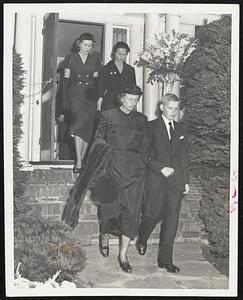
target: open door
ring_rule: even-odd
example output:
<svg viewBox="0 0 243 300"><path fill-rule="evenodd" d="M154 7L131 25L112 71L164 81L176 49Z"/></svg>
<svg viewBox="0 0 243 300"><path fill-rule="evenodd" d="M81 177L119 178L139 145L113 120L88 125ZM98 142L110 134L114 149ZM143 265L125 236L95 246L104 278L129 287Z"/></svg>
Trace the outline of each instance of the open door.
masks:
<svg viewBox="0 0 243 300"><path fill-rule="evenodd" d="M58 21L58 14L54 13L50 13L44 17L43 40L43 66L42 89L41 112L41 128L40 151L40 161L54 161L54 149L55 127L55 104L56 92L57 88L56 85L57 77L56 79L57 59L57 40L56 36Z"/></svg>

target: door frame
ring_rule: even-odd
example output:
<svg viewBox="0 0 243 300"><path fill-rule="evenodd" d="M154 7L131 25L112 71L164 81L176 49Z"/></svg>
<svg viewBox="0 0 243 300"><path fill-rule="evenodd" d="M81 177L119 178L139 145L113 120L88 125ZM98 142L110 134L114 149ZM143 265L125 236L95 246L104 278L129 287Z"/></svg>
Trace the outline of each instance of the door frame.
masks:
<svg viewBox="0 0 243 300"><path fill-rule="evenodd" d="M42 63L42 83L41 92L42 90L41 99L42 99L41 103L41 107L42 107L42 103L44 103L44 92L46 87L50 84L52 84L51 88L46 91L51 91L50 99L51 103L50 108L51 106L51 110L50 131L51 134L50 139L50 149L46 149L42 150L42 147L43 135L40 129L40 160L41 161L48 161L52 162L54 159L54 147L55 125L55 103L57 87L56 84L56 78L57 78L56 74L57 66L56 62L57 46L57 41L56 37L57 27L59 17L59 13L50 13L52 14L45 15L43 19L43 30L42 32L43 36L43 40ZM46 82L44 82L44 69L45 41L45 29L46 31L45 25L48 18L49 18L53 16L54 18L54 34L53 53L51 53L51 56L54 52L54 55L50 57L52 58L51 63L52 65L50 69L51 69L51 76L50 80L52 80L51 82L46 85ZM44 158L46 154L50 158L48 159L42 159L42 154ZM42 114L41 116L41 121L40 128L41 130L42 128ZM46 77L45 80L47 80Z"/></svg>

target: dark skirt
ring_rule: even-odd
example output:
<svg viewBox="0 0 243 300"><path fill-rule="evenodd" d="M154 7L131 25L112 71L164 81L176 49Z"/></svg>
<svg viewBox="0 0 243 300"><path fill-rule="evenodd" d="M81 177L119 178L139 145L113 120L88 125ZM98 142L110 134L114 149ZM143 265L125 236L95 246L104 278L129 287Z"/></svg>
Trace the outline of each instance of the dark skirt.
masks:
<svg viewBox="0 0 243 300"><path fill-rule="evenodd" d="M122 234L132 239L137 236L143 198L145 175L145 167L138 153L127 151L119 151L114 153L109 167L105 176L96 185L95 193L100 202L99 212L101 224L100 229L102 233L109 233L117 235Z"/></svg>
<svg viewBox="0 0 243 300"><path fill-rule="evenodd" d="M69 133L74 136L78 136L85 141L85 142L90 143L93 133L94 129L94 125L96 117L96 110L97 106L96 102L93 102L82 99L78 99L72 98L70 101L71 123L69 130Z"/></svg>

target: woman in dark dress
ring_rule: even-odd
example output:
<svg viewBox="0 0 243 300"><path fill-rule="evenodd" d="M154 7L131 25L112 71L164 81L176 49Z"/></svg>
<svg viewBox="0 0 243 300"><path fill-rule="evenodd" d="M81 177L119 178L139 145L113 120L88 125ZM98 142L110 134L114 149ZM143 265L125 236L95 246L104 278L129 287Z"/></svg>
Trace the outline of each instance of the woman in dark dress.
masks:
<svg viewBox="0 0 243 300"><path fill-rule="evenodd" d="M63 84L63 103L64 109L70 109L71 117L71 123L69 131L74 138L76 154L76 162L73 170L75 173L79 173L82 166L82 162L86 152L88 144L89 144L92 136L96 115L97 103L86 100L85 93L88 88L94 88L101 68L100 57L90 54L90 52L95 42L93 35L89 33L83 33L76 41L77 51L67 56L65 60L65 64Z"/></svg>
<svg viewBox="0 0 243 300"><path fill-rule="evenodd" d="M126 57L130 50L129 46L124 42L119 42L115 44L112 50L112 60L105 65L102 69L99 77L98 92L99 96L98 105L99 110L101 107L101 111L103 111L117 107L120 105L118 99L117 101L117 96L121 89L130 85L134 84L136 85L135 69L126 63Z"/></svg>
<svg viewBox="0 0 243 300"><path fill-rule="evenodd" d="M142 133L143 128L146 122L146 117L141 113L134 111L142 93L140 87L134 86L121 90L120 97L121 107L102 112L95 139L102 139L111 146L112 151L111 160L105 174L96 184L95 192L100 201L100 219L101 217L99 245L102 256L109 256L109 233L120 236L120 249L118 259L120 266L124 272L132 272L132 268L127 257L128 249L130 242L137 234L143 196L145 166L140 157L139 151Z"/></svg>

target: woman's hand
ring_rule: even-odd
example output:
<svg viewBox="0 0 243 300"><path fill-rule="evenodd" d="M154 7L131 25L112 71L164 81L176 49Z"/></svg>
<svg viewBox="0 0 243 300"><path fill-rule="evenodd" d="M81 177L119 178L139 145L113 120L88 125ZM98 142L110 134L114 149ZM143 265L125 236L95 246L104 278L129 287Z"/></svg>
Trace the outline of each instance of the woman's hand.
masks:
<svg viewBox="0 0 243 300"><path fill-rule="evenodd" d="M61 123L65 122L64 121L64 115L62 114L60 114L58 118L58 121Z"/></svg>
<svg viewBox="0 0 243 300"><path fill-rule="evenodd" d="M189 193L190 189L190 188L189 184L185 184L185 191L182 193L185 195Z"/></svg>

